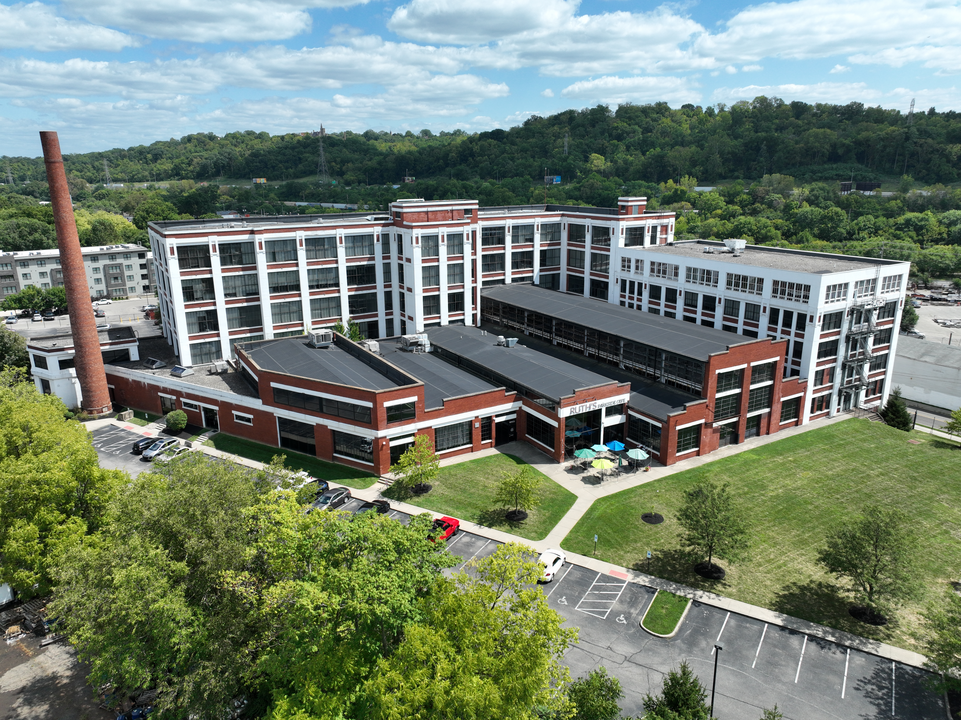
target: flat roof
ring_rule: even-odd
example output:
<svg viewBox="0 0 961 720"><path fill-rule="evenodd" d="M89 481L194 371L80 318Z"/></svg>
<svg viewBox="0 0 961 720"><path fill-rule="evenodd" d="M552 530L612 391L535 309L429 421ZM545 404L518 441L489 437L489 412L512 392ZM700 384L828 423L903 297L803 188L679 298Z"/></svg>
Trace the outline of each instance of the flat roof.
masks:
<svg viewBox="0 0 961 720"><path fill-rule="evenodd" d="M582 389L617 382L607 377L569 363L564 360L538 352L520 343L511 348L496 345L497 337L473 326L446 326L425 329L432 344L450 353L488 368L515 383L531 390L544 397L557 401Z"/></svg>
<svg viewBox="0 0 961 720"><path fill-rule="evenodd" d="M641 343L697 360L707 361L711 355L727 351L731 347L753 343L759 340L692 323L614 305L601 300L549 290L528 284L511 283L482 289L482 296L613 335L631 341Z"/></svg>
<svg viewBox="0 0 961 720"><path fill-rule="evenodd" d="M408 352L401 349L400 338L378 339L381 354L390 362L421 381L424 386L425 409L442 408L444 400L456 397L495 390L498 386L475 376L449 363L433 354Z"/></svg>
<svg viewBox="0 0 961 720"><path fill-rule="evenodd" d="M376 391L402 387L410 383L397 382L334 344L324 348L313 348L308 345L306 336L293 337L259 341L241 344L248 357L265 370L327 382Z"/></svg>
<svg viewBox="0 0 961 720"><path fill-rule="evenodd" d="M39 334L27 339L27 345L48 350L54 350L73 349L75 345L71 331L64 332L62 328L58 328L50 334ZM114 327L98 329L98 339L101 344L129 341L137 341L137 335L132 327L124 325Z"/></svg>
<svg viewBox="0 0 961 720"><path fill-rule="evenodd" d="M760 246L748 244L740 254L729 253L723 242L700 240L675 242L671 245L660 245L641 248L646 252L687 259L704 259L744 266L746 270L752 267L758 267L815 274L827 274L862 269L874 269L881 265L894 265L903 261L877 259L774 247ZM714 250L713 254L705 250Z"/></svg>

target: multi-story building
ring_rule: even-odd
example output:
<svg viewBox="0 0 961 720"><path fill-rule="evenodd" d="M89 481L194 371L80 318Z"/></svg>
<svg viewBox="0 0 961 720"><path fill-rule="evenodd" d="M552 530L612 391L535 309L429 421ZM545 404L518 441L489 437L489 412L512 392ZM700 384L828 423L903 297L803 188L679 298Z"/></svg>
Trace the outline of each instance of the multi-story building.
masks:
<svg viewBox="0 0 961 720"><path fill-rule="evenodd" d="M124 244L99 247L84 247L82 251L86 276L91 298L107 298L146 295L154 293L153 264L150 250L139 245ZM0 253L0 299L17 293L29 286L45 289L64 286L59 249Z"/></svg>

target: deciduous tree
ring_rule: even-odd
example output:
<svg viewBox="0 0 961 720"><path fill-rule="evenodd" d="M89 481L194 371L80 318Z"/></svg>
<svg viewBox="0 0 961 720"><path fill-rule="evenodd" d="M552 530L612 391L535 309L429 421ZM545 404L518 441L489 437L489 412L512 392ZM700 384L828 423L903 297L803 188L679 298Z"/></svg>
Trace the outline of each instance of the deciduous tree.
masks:
<svg viewBox="0 0 961 720"><path fill-rule="evenodd" d="M738 560L747 549L747 528L727 484L719 486L707 480L685 492L683 504L678 513L677 519L684 530L682 541L694 555L706 560L706 572L711 572L714 557L722 558L732 562Z"/></svg>
<svg viewBox="0 0 961 720"><path fill-rule="evenodd" d="M585 677L579 678L570 683L567 690L568 698L575 708L575 713L572 720L617 720L620 714L619 700L623 698L624 694L618 679L607 674L606 668L602 666L592 671Z"/></svg>
<svg viewBox="0 0 961 720"><path fill-rule="evenodd" d="M415 435L414 444L405 451L389 471L396 476L394 485L403 492L428 489L432 480L434 480L440 471L439 458L435 452L434 445L429 436L422 434Z"/></svg>
<svg viewBox="0 0 961 720"><path fill-rule="evenodd" d="M26 339L18 333L4 327L0 329L0 369L7 367L27 372L30 366L29 357L26 347Z"/></svg>
<svg viewBox="0 0 961 720"><path fill-rule="evenodd" d="M930 609L924 616L926 623L925 654L927 656L930 669L939 674L935 679L939 692L946 690L957 692L961 691L961 624L961 597L952 587L946 593L944 606Z"/></svg>
<svg viewBox="0 0 961 720"><path fill-rule="evenodd" d="M494 500L495 504L502 507L513 507L513 516L520 518L521 511L530 511L540 504L539 490L543 476L529 466L523 465L512 471L504 471L502 479L498 485Z"/></svg>

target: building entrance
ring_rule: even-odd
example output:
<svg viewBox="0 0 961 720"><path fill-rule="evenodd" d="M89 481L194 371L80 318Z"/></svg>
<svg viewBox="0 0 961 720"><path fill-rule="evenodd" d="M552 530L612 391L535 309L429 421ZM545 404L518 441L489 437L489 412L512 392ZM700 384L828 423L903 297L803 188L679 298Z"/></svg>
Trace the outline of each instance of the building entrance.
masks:
<svg viewBox="0 0 961 720"><path fill-rule="evenodd" d="M205 407L202 408L203 423L205 427L218 431L219 431L218 412L216 408Z"/></svg>
<svg viewBox="0 0 961 720"><path fill-rule="evenodd" d="M498 421L495 423L496 433L496 445L501 445L516 440L516 419Z"/></svg>

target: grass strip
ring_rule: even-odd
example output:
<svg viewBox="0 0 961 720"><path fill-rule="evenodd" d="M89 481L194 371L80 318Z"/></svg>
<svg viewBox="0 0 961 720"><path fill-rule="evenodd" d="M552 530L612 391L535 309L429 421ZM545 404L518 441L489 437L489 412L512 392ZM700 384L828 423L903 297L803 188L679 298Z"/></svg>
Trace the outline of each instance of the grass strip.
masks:
<svg viewBox="0 0 961 720"><path fill-rule="evenodd" d="M657 635L668 636L674 632L691 599L662 590L659 590L646 613L642 623L644 628Z"/></svg>

